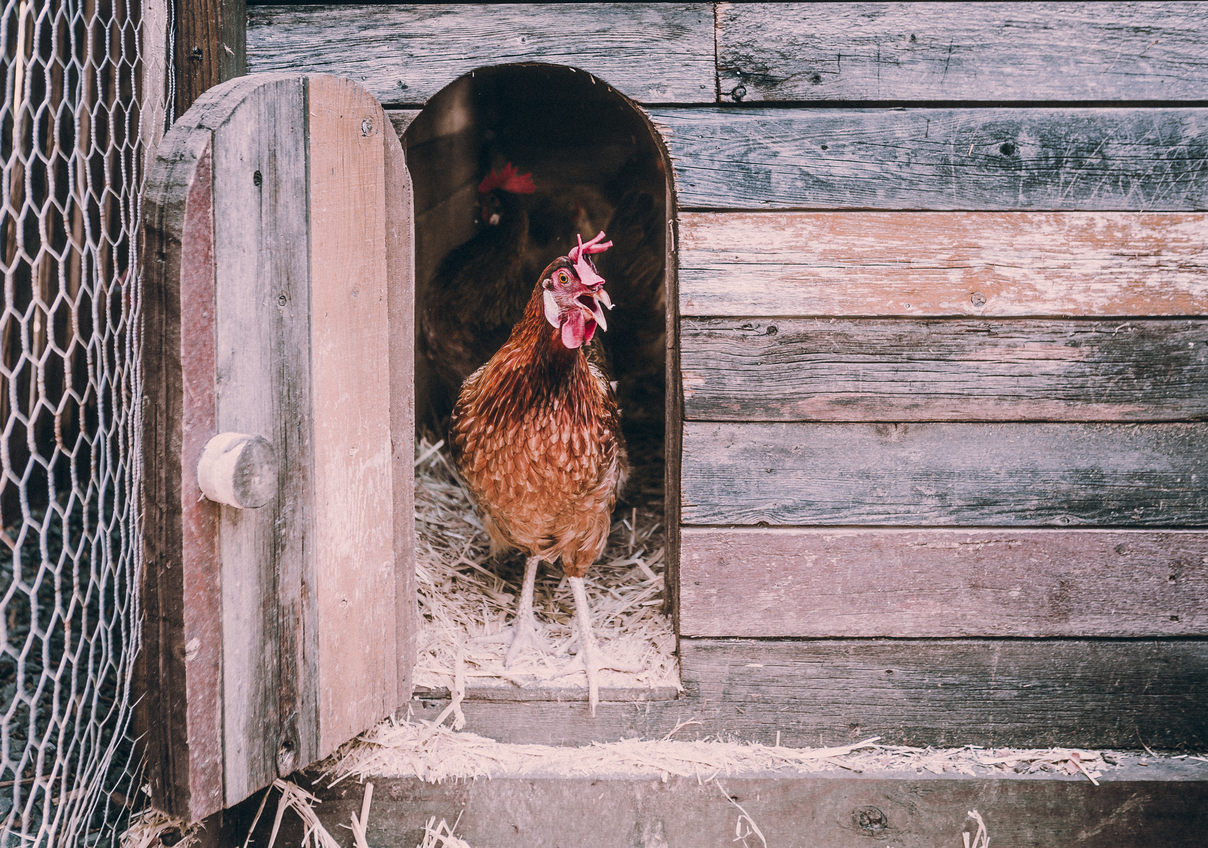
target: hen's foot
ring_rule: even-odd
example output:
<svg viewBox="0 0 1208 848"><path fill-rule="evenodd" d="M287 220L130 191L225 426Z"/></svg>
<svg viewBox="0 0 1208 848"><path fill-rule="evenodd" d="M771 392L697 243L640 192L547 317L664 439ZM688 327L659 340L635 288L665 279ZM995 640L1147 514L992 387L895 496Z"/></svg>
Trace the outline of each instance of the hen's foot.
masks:
<svg viewBox="0 0 1208 848"><path fill-rule="evenodd" d="M594 717L599 698L598 693L599 672L606 668L624 672L639 672L643 666L624 662L611 657L600 649L591 627L589 610L587 604L583 578L568 577L576 603L576 619L578 624L580 648L575 660L568 668L568 673L581 667L586 673L588 685L590 711Z"/></svg>
<svg viewBox="0 0 1208 848"><path fill-rule="evenodd" d="M505 667L510 668L523 650L533 650L544 653L546 649L540 636L532 608L521 610L514 619L512 627L512 639L505 658Z"/></svg>

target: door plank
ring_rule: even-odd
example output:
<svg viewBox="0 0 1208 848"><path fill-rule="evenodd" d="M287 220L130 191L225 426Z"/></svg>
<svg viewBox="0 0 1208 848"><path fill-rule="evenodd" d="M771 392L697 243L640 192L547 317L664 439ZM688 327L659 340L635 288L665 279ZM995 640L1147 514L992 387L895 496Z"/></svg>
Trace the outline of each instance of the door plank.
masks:
<svg viewBox="0 0 1208 848"><path fill-rule="evenodd" d="M1143 319L1096 321L943 319L922 321L910 319L684 319L680 331L685 414L688 419L768 421L816 420L823 421L1063 421L1187 420L1208 418L1208 322Z"/></svg>
<svg viewBox="0 0 1208 848"><path fill-rule="evenodd" d="M1208 215L1201 213L990 212L904 213L849 211L845 212L681 212L679 216L680 314L686 316L987 316L1066 315L1090 317L1208 315Z"/></svg>
<svg viewBox="0 0 1208 848"><path fill-rule="evenodd" d="M273 502L258 511L220 507L219 535L222 564L225 790L228 803L243 798L277 777L279 754L284 768L315 759L316 741L313 677L315 658L313 611L302 608L302 592L314 582L312 541L302 530L314 516L311 400L308 349L310 336L303 79L291 77L251 85L228 120L214 129L215 231L218 431L260 434L272 443L279 461L278 493Z"/></svg>
<svg viewBox="0 0 1208 848"><path fill-rule="evenodd" d="M684 423L682 489L683 523L691 525L812 525L1057 526L1202 527L1208 523L1208 424L1056 424L1034 423L949 424Z"/></svg>
<svg viewBox="0 0 1208 848"><path fill-rule="evenodd" d="M140 735L146 736L146 775L153 803L161 809L188 809L201 818L223 807L221 701L221 611L215 509L200 498L195 464L214 425L213 236L210 137L181 134L168 137L160 150L169 164L150 173L145 198L146 231L143 255L161 260L148 262L144 302L143 379L147 397L158 401L147 405L143 431L143 457L181 457L180 462L149 463L144 476L144 636L139 668L146 694L135 713ZM181 334L181 323L185 318L196 332Z"/></svg>
<svg viewBox="0 0 1208 848"><path fill-rule="evenodd" d="M318 755L323 757L392 710L398 686L395 652L394 499L392 468L385 214L384 133L391 131L375 99L349 82L330 77L313 77L309 83L311 323L310 349L314 402L316 615L318 622L318 705L320 720Z"/></svg>
<svg viewBox="0 0 1208 848"><path fill-rule="evenodd" d="M1208 162L1208 122L1201 107L892 108L888 109L729 107L695 108L651 107L648 111L673 161L679 209L764 210L817 209L943 210L1198 211L1208 207L1208 180L1201 179Z"/></svg>
<svg viewBox="0 0 1208 848"><path fill-rule="evenodd" d="M718 7L719 86L723 99L745 102L774 101L1120 101L1200 99L1208 81L1208 54L1202 34L1208 26L1208 9L1197 3L1115 3L1108 6L1080 3L968 3L955 15L950 4L935 2L892 3L721 3Z"/></svg>
<svg viewBox="0 0 1208 848"><path fill-rule="evenodd" d="M681 538L679 632L681 636L782 638L871 637L1202 637L1208 634L1208 533L1198 531L941 529L685 528Z"/></svg>

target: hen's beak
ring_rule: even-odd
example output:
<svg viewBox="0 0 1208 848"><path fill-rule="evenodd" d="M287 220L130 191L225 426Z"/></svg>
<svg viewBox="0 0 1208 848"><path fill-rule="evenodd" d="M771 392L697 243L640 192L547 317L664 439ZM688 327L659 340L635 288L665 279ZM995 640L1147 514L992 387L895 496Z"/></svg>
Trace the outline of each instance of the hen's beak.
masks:
<svg viewBox="0 0 1208 848"><path fill-rule="evenodd" d="M589 291L578 298L579 303L586 308L591 318L602 330L607 331L607 323L603 307L612 310L612 304L605 290L602 287L595 291Z"/></svg>

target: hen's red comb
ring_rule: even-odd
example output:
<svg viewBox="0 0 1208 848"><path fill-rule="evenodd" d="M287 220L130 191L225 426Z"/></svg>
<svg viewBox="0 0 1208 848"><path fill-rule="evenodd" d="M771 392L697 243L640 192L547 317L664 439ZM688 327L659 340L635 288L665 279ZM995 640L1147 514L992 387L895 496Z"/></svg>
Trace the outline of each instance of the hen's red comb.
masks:
<svg viewBox="0 0 1208 848"><path fill-rule="evenodd" d="M573 263L577 263L582 256L601 253L612 247L612 241L603 242L605 235L602 231L596 236L586 243L583 242L581 235L577 235L578 244L568 252L567 256Z"/></svg>
<svg viewBox="0 0 1208 848"><path fill-rule="evenodd" d="M508 163L500 170L492 170L483 180L478 188L479 194L484 194L498 188L513 193L526 194L535 192L535 186L532 180L531 173L519 174L517 169L512 163Z"/></svg>
<svg viewBox="0 0 1208 848"><path fill-rule="evenodd" d="M603 285L605 281L594 269L588 259L589 255L603 252L612 247L612 241L603 241L605 237L604 231L599 234L584 244L581 235L577 235L578 244L568 252L567 257L571 262L582 284L591 288L596 288Z"/></svg>

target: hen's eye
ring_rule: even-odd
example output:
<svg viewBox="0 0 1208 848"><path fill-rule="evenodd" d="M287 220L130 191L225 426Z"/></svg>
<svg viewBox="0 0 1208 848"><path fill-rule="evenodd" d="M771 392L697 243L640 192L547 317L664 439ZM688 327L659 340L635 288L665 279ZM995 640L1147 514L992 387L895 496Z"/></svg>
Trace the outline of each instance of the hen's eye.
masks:
<svg viewBox="0 0 1208 848"><path fill-rule="evenodd" d="M568 273L564 270L557 271L557 282L560 284L565 285L570 282L570 278Z"/></svg>

